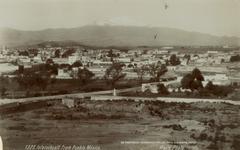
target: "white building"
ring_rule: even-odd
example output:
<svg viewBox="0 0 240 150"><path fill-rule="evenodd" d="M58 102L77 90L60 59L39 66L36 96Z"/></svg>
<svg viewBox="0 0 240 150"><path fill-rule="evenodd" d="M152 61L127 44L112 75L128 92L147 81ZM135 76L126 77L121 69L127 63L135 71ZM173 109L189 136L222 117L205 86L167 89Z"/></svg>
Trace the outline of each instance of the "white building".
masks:
<svg viewBox="0 0 240 150"><path fill-rule="evenodd" d="M72 55L68 57L68 64L72 65L73 63L81 59L79 57L78 55Z"/></svg>
<svg viewBox="0 0 240 150"><path fill-rule="evenodd" d="M205 82L204 80L203 82L203 86L204 86L210 81L215 85L230 85L231 83L229 78L226 74L222 74L218 73L219 74L211 75L204 75Z"/></svg>
<svg viewBox="0 0 240 150"><path fill-rule="evenodd" d="M73 77L71 77L69 72L67 71L69 70L63 69L58 69L58 76L57 74L56 78L61 79L70 79Z"/></svg>

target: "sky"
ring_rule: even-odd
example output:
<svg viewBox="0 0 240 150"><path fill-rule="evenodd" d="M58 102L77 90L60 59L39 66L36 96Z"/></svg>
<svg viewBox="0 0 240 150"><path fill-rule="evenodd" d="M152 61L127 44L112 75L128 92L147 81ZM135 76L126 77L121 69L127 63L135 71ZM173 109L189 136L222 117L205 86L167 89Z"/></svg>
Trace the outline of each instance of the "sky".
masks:
<svg viewBox="0 0 240 150"><path fill-rule="evenodd" d="M24 30L40 30L50 28L69 28L95 24L102 25L124 25L139 26L162 27L168 27L181 29L189 31L194 31L222 36L236 36L240 37L240 0L0 0L0 27L6 27ZM165 5L167 5L168 9L165 9Z"/></svg>

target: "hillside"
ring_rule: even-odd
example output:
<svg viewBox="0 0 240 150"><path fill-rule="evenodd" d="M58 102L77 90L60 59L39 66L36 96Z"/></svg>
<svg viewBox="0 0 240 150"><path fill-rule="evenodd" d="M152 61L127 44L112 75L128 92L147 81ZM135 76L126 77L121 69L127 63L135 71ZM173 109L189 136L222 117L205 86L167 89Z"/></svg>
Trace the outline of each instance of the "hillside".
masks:
<svg viewBox="0 0 240 150"><path fill-rule="evenodd" d="M102 26L91 25L75 28L68 28L49 29L37 31L24 31L7 28L0 28L0 45L16 46L21 45L28 45L40 43L46 41L71 41L78 42L85 45L98 46L151 46L174 45L187 45L191 46L194 45L207 46L211 45L215 46L228 45L240 46L240 38L236 37L221 37L195 32L191 32L177 29L162 27L146 27L124 26Z"/></svg>

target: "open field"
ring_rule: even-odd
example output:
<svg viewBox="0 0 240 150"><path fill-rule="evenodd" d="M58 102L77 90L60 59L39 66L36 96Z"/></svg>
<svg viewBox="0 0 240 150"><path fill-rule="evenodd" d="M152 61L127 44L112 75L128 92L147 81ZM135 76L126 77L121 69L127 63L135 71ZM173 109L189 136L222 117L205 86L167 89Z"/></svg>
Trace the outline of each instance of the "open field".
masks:
<svg viewBox="0 0 240 150"><path fill-rule="evenodd" d="M26 145L33 144L33 145L70 146L73 148L73 145L80 146L93 145L97 148L110 150L115 149L129 150L133 149L152 150L157 150L166 148L191 149L230 149L239 148L240 126L239 113L240 115L240 106L236 106L224 103L210 103L206 102L190 103L168 103L157 101L147 101L143 102L127 101L93 101L79 100L74 108L68 108L58 102L43 108L35 109L23 112L18 112L1 115L0 126L1 135L3 140L4 150L13 149L24 149ZM129 145L129 141L136 142ZM125 144L121 144L121 141L125 141ZM181 144L176 142L183 142Z"/></svg>

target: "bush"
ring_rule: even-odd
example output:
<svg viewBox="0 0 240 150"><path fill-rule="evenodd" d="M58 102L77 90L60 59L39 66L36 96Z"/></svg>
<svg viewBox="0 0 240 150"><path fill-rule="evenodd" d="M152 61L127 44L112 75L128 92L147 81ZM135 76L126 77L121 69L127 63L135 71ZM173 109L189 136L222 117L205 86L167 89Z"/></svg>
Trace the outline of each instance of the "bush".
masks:
<svg viewBox="0 0 240 150"><path fill-rule="evenodd" d="M213 141L213 137L211 136L210 136L206 139L209 141Z"/></svg>
<svg viewBox="0 0 240 150"><path fill-rule="evenodd" d="M214 150L218 150L218 148L217 144L213 143L209 143L211 144L207 147L207 149Z"/></svg>
<svg viewBox="0 0 240 150"><path fill-rule="evenodd" d="M70 93L66 90L61 90L57 93L60 94L68 94Z"/></svg>
<svg viewBox="0 0 240 150"><path fill-rule="evenodd" d="M229 86L224 86L214 85L211 81L209 82L208 83L202 91L199 92L203 95L210 95L212 94L216 96L226 96L230 93L233 92L233 88Z"/></svg>
<svg viewBox="0 0 240 150"><path fill-rule="evenodd" d="M230 58L230 62L236 62L240 61L240 55L234 55L236 56L231 56Z"/></svg>
<svg viewBox="0 0 240 150"><path fill-rule="evenodd" d="M207 140L208 137L206 133L201 133L198 138L199 140L204 141L202 140Z"/></svg>
<svg viewBox="0 0 240 150"><path fill-rule="evenodd" d="M219 141L224 142L226 141L226 137L223 135L219 137Z"/></svg>
<svg viewBox="0 0 240 150"><path fill-rule="evenodd" d="M88 112L89 110L89 109L82 106L80 106L78 105L76 109L78 112Z"/></svg>
<svg viewBox="0 0 240 150"><path fill-rule="evenodd" d="M93 119L107 119L110 118L106 115L104 114L97 114L91 115L91 113L89 117Z"/></svg>
<svg viewBox="0 0 240 150"><path fill-rule="evenodd" d="M194 139L196 138L194 133L193 133L189 136Z"/></svg>
<svg viewBox="0 0 240 150"><path fill-rule="evenodd" d="M238 150L240 146L240 142L239 137L235 136L232 143L231 148L235 149L233 150Z"/></svg>
<svg viewBox="0 0 240 150"><path fill-rule="evenodd" d="M168 89L166 88L164 84L159 84L157 85L158 89L158 93L164 95L168 95L169 93Z"/></svg>
<svg viewBox="0 0 240 150"><path fill-rule="evenodd" d="M162 127L167 128L172 128L174 130L181 131L185 129L180 125L178 124L173 124L171 125L165 125Z"/></svg>
<svg viewBox="0 0 240 150"><path fill-rule="evenodd" d="M108 118L113 119L120 119L126 117L125 115L112 115Z"/></svg>

